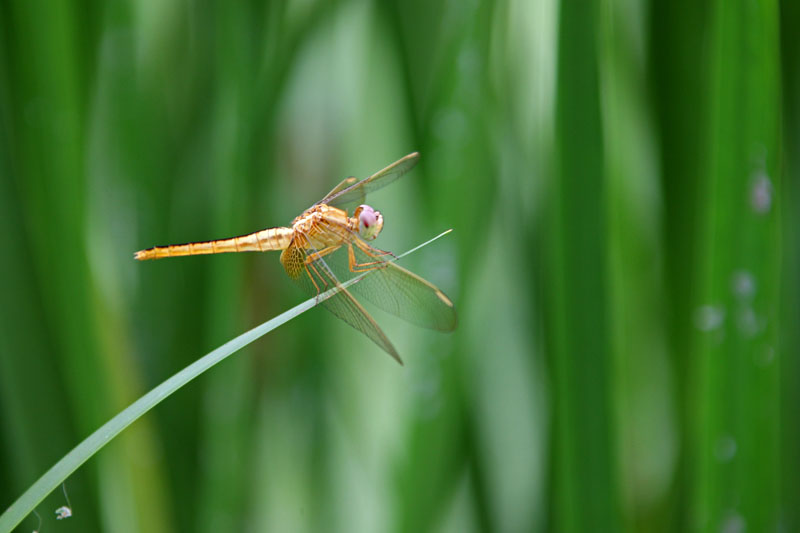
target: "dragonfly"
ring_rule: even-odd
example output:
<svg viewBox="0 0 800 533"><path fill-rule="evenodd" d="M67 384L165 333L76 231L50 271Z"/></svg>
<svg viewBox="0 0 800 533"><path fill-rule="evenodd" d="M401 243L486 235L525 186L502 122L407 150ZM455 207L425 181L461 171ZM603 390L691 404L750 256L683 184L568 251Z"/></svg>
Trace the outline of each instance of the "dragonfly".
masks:
<svg viewBox="0 0 800 533"><path fill-rule="evenodd" d="M273 227L232 238L153 247L135 252L136 260L148 260L184 256L223 253L281 251L280 261L288 277L310 296L317 297L323 292L336 288L335 294L321 303L337 317L364 334L399 363L403 364L398 352L374 319L358 300L364 300L415 325L444 332L454 331L457 324L456 308L446 294L428 281L396 264L394 254L369 245L382 230L384 221L381 213L365 203L366 195L384 187L395 181L414 167L419 159L419 152L413 152L363 180L350 176L341 182L323 198L294 219L289 227ZM343 283L357 276L362 277L345 288Z"/></svg>

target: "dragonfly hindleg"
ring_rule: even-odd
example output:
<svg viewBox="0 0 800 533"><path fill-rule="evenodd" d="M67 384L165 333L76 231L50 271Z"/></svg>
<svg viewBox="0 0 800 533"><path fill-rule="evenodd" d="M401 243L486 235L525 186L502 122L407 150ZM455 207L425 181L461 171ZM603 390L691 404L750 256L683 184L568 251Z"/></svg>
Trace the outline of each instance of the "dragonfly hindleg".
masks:
<svg viewBox="0 0 800 533"><path fill-rule="evenodd" d="M327 287L327 284L324 279L320 275L316 268L313 264L305 265L305 270L316 290L316 294L317 298L321 293L320 288L311 272L312 269L314 273Z"/></svg>
<svg viewBox="0 0 800 533"><path fill-rule="evenodd" d="M323 289L326 290L329 288L328 283L324 277L320 273L315 262L324 256L330 254L339 249L342 245L338 245L334 246L330 246L320 251L307 255L304 261L305 269L313 284L317 292L318 297L322 291L314 278L315 275L324 286ZM328 267L322 262L321 268L324 270Z"/></svg>

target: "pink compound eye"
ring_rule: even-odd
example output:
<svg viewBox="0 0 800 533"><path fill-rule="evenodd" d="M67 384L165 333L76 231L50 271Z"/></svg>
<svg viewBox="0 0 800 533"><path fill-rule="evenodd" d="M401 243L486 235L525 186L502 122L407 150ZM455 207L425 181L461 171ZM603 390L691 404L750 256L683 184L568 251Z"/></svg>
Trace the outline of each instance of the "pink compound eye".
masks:
<svg viewBox="0 0 800 533"><path fill-rule="evenodd" d="M374 226L377 220L374 209L369 206L364 206L359 216L361 224L366 228Z"/></svg>
<svg viewBox="0 0 800 533"><path fill-rule="evenodd" d="M381 214L368 205L362 205L357 208L356 213L358 213L359 225L358 231L362 238L369 240L374 239L381 230L383 222Z"/></svg>

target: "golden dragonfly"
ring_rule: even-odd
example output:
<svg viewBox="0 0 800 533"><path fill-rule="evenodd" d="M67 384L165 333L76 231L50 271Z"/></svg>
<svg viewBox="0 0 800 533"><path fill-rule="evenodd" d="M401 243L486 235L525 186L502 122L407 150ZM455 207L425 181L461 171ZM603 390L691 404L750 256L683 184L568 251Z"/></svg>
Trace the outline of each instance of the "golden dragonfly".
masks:
<svg viewBox="0 0 800 533"><path fill-rule="evenodd" d="M446 332L454 330L457 323L455 308L451 300L433 284L396 264L392 253L373 247L365 241L373 241L382 230L384 221L381 213L364 203L366 195L393 182L415 166L420 155L415 151L361 181L353 177L346 178L323 198L293 220L290 227L275 227L232 238L155 247L135 252L135 260L145 260L192 255L255 251L282 251L280 260L288 276L309 295L316 296L332 288L339 288L338 292L322 302L329 311L369 338L401 364L402 360L397 351L376 322L354 296L361 298L388 312L419 326ZM346 289L341 283L363 273L368 273ZM347 214L354 207L352 217Z"/></svg>

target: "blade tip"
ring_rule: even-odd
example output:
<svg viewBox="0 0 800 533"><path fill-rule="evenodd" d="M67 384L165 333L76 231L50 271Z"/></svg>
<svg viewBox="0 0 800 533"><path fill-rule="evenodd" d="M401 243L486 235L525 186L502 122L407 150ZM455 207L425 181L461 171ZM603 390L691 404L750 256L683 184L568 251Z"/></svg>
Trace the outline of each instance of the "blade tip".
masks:
<svg viewBox="0 0 800 533"><path fill-rule="evenodd" d="M390 346L386 348L392 348L390 349L386 349L387 353L401 366L404 366L404 363L402 359L399 354L394 347L390 344Z"/></svg>

